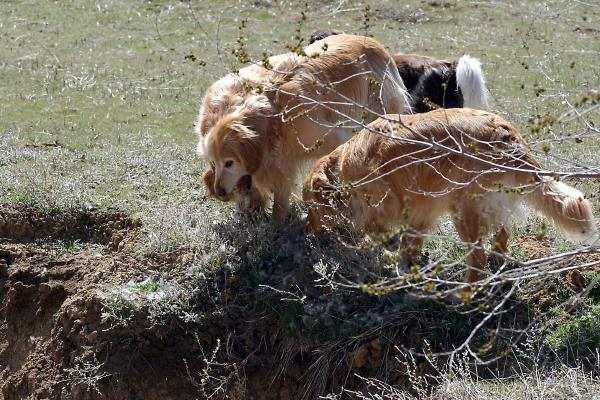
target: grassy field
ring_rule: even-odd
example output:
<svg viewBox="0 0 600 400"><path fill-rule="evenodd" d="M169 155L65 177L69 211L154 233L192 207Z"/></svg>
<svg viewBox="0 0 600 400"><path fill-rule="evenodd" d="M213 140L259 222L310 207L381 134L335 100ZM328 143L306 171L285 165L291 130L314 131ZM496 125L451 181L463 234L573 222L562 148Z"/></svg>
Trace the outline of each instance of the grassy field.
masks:
<svg viewBox="0 0 600 400"><path fill-rule="evenodd" d="M466 53L481 60L491 95L490 108L517 126L549 170L598 172L600 149L598 95L600 88L600 4L596 1L465 1L277 1L114 0L4 1L0 4L0 203L5 210L26 210L40 220L70 228L81 220L66 214L120 215L116 218L94 217L103 240L88 240L74 234L44 234L27 244L15 233L0 244L0 254L27 253L20 246L41 246L46 257L61 261L78 258L85 276L97 253L104 274L85 286L108 327L117 326L119 340L137 340L144 334L127 324L151 325L157 333L150 343L162 349L161 335L178 340L178 335L203 344L189 347L201 372L210 366L228 377L224 386L234 393L244 380L242 355L236 366L208 362L197 347L214 349L217 336L225 342L228 336L219 331L220 312L244 319L247 313L273 323L278 333L258 340L289 364L267 365L276 370L295 363L298 376L310 376L309 383L297 389L306 395L339 390L342 377L314 385L318 377L304 367L334 369L352 363L361 351L376 354L376 344L360 341L379 328L397 338L399 327L420 329L405 345L412 348L423 338L436 340L435 349L452 348L451 335L464 338L472 313L447 312L440 305L408 301L403 293L384 301L349 289L331 293L314 282L313 267L338 262L345 271L361 270L359 279L372 279L381 261L377 254L331 250L306 243L301 233L301 209L294 214L289 227L274 232L264 220L253 224L234 216L232 207L208 198L199 178L205 163L194 154L196 139L192 131L201 98L210 83L241 66L232 53L241 34L252 60L283 52L316 29L331 28L375 36L393 52L413 52L452 60ZM515 319L540 316L547 323L536 332L545 336L568 369L598 349L600 320L597 289L591 291L576 312L554 307L571 298L576 291L562 278L553 278L545 287L532 289L507 312ZM120 386L110 380L115 373L105 349L54 367L80 389L75 399ZM523 260L573 248L551 231L542 241L530 240L540 228L541 220L533 216L518 223L513 256ZM508 386L462 377L458 387L442 386L449 398L490 398L495 384L499 394ZM600 216L600 187L597 180L574 179L569 182L584 191ZM0 381L27 364L9 357L7 347L0 347ZM201 375L187 371L177 375L202 397ZM298 307L280 299L293 294L316 299ZM568 379L588 384L589 393L598 393L597 382L577 373ZM431 241L426 248L431 255L447 250L450 241ZM331 358L300 362L314 347ZM248 377L247 392L274 377ZM4 387L5 399L33 394ZM227 352L247 355L251 351L232 344ZM401 388L410 387L410 378L387 382ZM583 274L584 283L595 282L596 272ZM131 271L111 268L109 262L131 266ZM379 377L395 375L375 366ZM8 337L12 328L2 328L0 338ZM0 288L10 288L0 272ZM265 293L265 285L285 291ZM514 383L518 387L533 384L526 379ZM105 398L119 398L116 388ZM398 315L406 315L406 323L397 323ZM56 391L48 389L47 396L59 398ZM75 390L62 383L59 390ZM131 229L135 235L116 233ZM263 295L277 302L275 307Z"/></svg>

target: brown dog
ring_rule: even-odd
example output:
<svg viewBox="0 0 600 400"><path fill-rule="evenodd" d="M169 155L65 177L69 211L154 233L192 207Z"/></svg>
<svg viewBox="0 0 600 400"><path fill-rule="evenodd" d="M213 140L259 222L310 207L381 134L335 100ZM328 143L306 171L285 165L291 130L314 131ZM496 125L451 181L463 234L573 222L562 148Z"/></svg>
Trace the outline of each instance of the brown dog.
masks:
<svg viewBox="0 0 600 400"><path fill-rule="evenodd" d="M497 229L496 250L506 252L508 236L506 227L518 204L525 201L554 222L563 233L572 238L590 240L595 237L595 228L590 204L578 190L548 177L540 177L534 172L541 170L541 166L529 151L517 130L499 116L490 113L468 109L451 109L404 116L389 116L377 120L359 134L330 154L317 161L304 184L303 196L309 207L306 231L317 233L326 228L333 228L339 215L351 221L357 229L372 233L381 233L402 225L408 226L416 235L406 236L402 246L409 249L420 249L423 238L417 234L425 232L445 213L451 214L460 239L471 247L466 261L469 269L465 279L470 282L479 280L487 258L482 246L483 241L491 229ZM409 262L413 254L406 252L405 261Z"/></svg>
<svg viewBox="0 0 600 400"><path fill-rule="evenodd" d="M387 113L404 113L410 111L404 86L390 54L375 39L351 35L336 35L313 44L305 49L306 56L293 57L278 65L278 70L270 78L268 84L258 90L236 91L239 98L231 102L218 102L211 100L203 105L199 125L200 141L198 149L210 163L213 172L204 176L205 182L212 184L213 193L222 201L230 201L251 193L255 187L262 197L273 192L273 220L282 223L289 207L289 199L300 168L308 160L328 153L351 137L355 128Z"/></svg>
<svg viewBox="0 0 600 400"><path fill-rule="evenodd" d="M485 83L485 79L479 60L466 55L456 60L447 61L416 54L399 53L394 56L395 63L405 86L409 94L409 98L412 111L418 113L431 111L436 108L461 108L465 106L475 108L487 108L487 99L488 93ZM330 29L314 31L308 41L312 43L330 36L342 34L342 31Z"/></svg>

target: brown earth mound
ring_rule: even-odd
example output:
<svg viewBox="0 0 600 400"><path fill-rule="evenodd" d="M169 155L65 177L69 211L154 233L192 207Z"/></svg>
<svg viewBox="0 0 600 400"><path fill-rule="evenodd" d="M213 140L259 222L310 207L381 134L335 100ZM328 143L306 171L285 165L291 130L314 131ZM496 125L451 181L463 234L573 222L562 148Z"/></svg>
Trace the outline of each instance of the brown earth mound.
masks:
<svg viewBox="0 0 600 400"><path fill-rule="evenodd" d="M118 243L123 233L139 228L140 224L139 219L130 217L121 212L105 213L107 212L74 210L66 213L52 212L43 212L26 206L0 206L0 238L14 242L33 242L37 240L54 241L64 239L86 241L92 241L105 244L112 240Z"/></svg>
<svg viewBox="0 0 600 400"><path fill-rule="evenodd" d="M104 326L99 288L136 278L165 267L168 262L158 259L139 259L132 252L140 222L120 214L80 213L45 215L30 209L3 207L0 212L0 296L0 397L6 399L42 398L65 399L106 398L182 399L195 397L183 364L183 358L194 353L174 335L169 341L159 337L147 326L141 326L136 334ZM53 241L66 239L80 242L76 250L64 251Z"/></svg>
<svg viewBox="0 0 600 400"><path fill-rule="evenodd" d="M135 252L139 221L121 214L92 213L44 214L28 208L1 207L0 212L0 301L0 398L9 399L39 398L68 399L106 398L175 399L197 398L197 392L188 378L183 360L190 359L190 369L197 366L192 355L198 351L196 343L172 332L169 338L157 336L158 332L149 328L147 320L137 326L138 332L107 326L102 317L102 299L98 292L100 288L145 276L177 263L178 256L171 260L137 257ZM54 242L66 239L79 242L76 250L64 251Z"/></svg>

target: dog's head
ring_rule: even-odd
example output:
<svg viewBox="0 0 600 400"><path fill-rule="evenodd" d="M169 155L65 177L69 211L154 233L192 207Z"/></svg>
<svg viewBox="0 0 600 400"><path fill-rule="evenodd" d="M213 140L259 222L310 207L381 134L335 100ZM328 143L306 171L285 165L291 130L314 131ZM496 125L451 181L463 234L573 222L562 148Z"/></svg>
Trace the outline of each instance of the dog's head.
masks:
<svg viewBox="0 0 600 400"><path fill-rule="evenodd" d="M305 223L305 232L317 235L321 233L327 228L331 228L335 223L335 217L341 204L342 193L338 184L339 164L340 147L328 155L317 161L304 182L303 189L303 199L307 206L307 219Z"/></svg>
<svg viewBox="0 0 600 400"><path fill-rule="evenodd" d="M204 146L205 156L210 166L212 177L208 179L209 174L205 174L205 183L213 185L209 192L224 201L229 201L236 192L244 196L250 191L252 184L252 175L259 168L262 157L261 141L259 135L234 117L228 116L219 121L209 132L204 139Z"/></svg>
<svg viewBox="0 0 600 400"><path fill-rule="evenodd" d="M209 164L210 172L206 171L203 177L205 183L209 188L208 192L223 201L231 201L236 193L242 196L247 195L252 187L252 175L259 170L271 136L276 125L272 123L271 115L266 115L255 103L247 102L239 109L222 117L202 138L198 148Z"/></svg>
<svg viewBox="0 0 600 400"><path fill-rule="evenodd" d="M335 35L343 34L344 32L339 30L331 29L322 29L320 30L314 31L311 35L309 39L309 44L311 44L315 42L316 41L321 40L327 37Z"/></svg>

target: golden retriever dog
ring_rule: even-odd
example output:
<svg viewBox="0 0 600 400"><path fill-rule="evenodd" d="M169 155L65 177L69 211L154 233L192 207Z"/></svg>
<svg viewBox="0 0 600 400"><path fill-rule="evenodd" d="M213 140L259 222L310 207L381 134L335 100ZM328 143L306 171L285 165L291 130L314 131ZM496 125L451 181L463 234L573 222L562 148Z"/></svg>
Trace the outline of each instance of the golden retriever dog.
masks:
<svg viewBox="0 0 600 400"><path fill-rule="evenodd" d="M240 69L238 73L231 73L220 79L211 85L204 96L200 109L199 116L194 129L199 138L198 153L202 154L203 150L204 137L223 116L233 112L242 105L245 99L253 94L258 88L268 84L273 80L277 70L287 71L297 65L302 59L294 53L288 53L269 57L269 68L258 64L254 64ZM251 212L264 209L267 198L267 194L259 191L256 187L252 187L248 194L243 196L236 193L235 198L238 210L244 212ZM214 171L209 165L201 176L209 195L213 197L217 197L214 187Z"/></svg>
<svg viewBox="0 0 600 400"><path fill-rule="evenodd" d="M428 112L436 108L461 108L465 106L475 108L487 108L488 91L485 84L485 78L480 61L467 55L462 56L457 60L445 61L417 54L399 53L393 56L400 75L409 94L409 99L412 111L416 113ZM337 30L327 29L313 32L309 39L309 43L334 35L342 34L344 32Z"/></svg>
<svg viewBox="0 0 600 400"><path fill-rule="evenodd" d="M268 84L246 92L242 91L236 105L223 112L218 103L203 107L201 119L215 121L205 125L199 123L200 139L198 150L209 161L212 173L204 177L206 183L211 184L213 193L221 200L228 201L251 194L254 187L261 194L257 197L273 194L273 221L283 223L289 207L289 200L300 169L308 161L328 153L349 139L360 126L388 113L406 113L410 111L405 89L392 57L378 41L367 37L342 34L326 38L309 46L304 50L305 56L279 65ZM206 113L216 114L215 119Z"/></svg>
<svg viewBox="0 0 600 400"><path fill-rule="evenodd" d="M483 111L458 108L404 116L388 116L375 121L344 145L317 161L304 183L303 196L308 205L307 231L315 233L334 228L337 220L346 218L360 231L377 234L402 226L414 234L404 236L402 243L404 262L410 262L415 253L420 254L423 233L430 229L443 214L450 214L461 240L469 246L466 281L473 282L482 278L482 270L488 261L482 244L489 232L497 232L493 242L495 251L507 253L508 225L511 216L521 202L527 203L551 220L569 238L591 241L596 237L591 205L578 190L549 177L535 174L543 169L530 152L518 131L499 116Z"/></svg>

